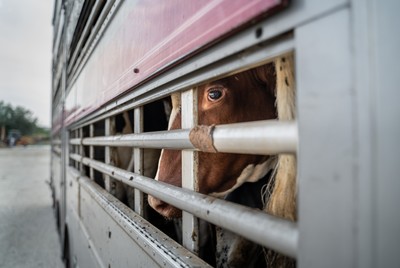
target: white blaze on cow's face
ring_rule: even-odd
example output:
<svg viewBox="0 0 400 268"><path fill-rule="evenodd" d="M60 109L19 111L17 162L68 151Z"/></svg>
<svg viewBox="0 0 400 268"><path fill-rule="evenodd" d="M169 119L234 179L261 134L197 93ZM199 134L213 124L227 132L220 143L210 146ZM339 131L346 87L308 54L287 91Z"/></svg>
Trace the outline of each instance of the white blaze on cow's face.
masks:
<svg viewBox="0 0 400 268"><path fill-rule="evenodd" d="M181 186L181 152L178 150L165 150L164 148L161 152L159 161L158 165L158 169L156 174L155 179L177 186ZM168 218L178 217L181 215L181 211L170 205L164 202L149 195L148 197L148 201L151 207L152 207L158 212L162 215ZM171 95L172 105L172 109L170 117L168 126L168 130L177 129L181 129L181 111L180 92L175 94Z"/></svg>
<svg viewBox="0 0 400 268"><path fill-rule="evenodd" d="M175 93L171 95L172 108L168 124L168 130L171 130L172 128L173 123L178 120L179 122L180 120L180 118L178 118L178 114L180 117L181 104L181 100L180 93ZM157 172L155 178L155 180L158 180L160 169L160 163L163 161L165 161L165 157L163 157L163 154L164 150L161 151L160 159L159 159Z"/></svg>
<svg viewBox="0 0 400 268"><path fill-rule="evenodd" d="M272 65L267 65L259 68L241 73L207 84L198 87L198 125L214 125L276 118L274 90L275 86L275 77ZM199 164L198 173L198 188L200 193L208 194L212 193L217 196L223 196L247 181L256 181L264 176L271 167L268 156L253 155L199 152L198 157ZM160 159L156 179L173 185L181 187L181 152L177 150L163 150ZM159 200L149 196L149 204L161 214L167 217L177 217L181 215L179 210ZM173 96L173 108L169 125L169 129L181 129L181 123L180 98Z"/></svg>

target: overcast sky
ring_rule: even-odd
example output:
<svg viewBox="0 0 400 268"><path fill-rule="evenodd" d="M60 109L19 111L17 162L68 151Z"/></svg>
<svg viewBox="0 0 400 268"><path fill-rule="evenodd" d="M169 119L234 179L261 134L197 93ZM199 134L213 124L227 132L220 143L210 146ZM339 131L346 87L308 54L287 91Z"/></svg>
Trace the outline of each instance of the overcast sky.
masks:
<svg viewBox="0 0 400 268"><path fill-rule="evenodd" d="M51 67L52 33L52 26L53 0L0 0L0 99L15 106L22 106L33 112L34 116L37 117L40 125L50 127Z"/></svg>

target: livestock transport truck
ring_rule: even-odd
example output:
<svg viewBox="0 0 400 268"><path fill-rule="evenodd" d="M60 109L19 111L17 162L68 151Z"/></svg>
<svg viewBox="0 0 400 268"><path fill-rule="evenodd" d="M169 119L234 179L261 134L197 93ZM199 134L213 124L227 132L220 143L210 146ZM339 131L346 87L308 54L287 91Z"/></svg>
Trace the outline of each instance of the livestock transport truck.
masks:
<svg viewBox="0 0 400 268"><path fill-rule="evenodd" d="M400 79L398 63L400 43L399 1L355 0L212 0L208 1L188 0L55 0L53 22L54 30L52 72L52 134L51 187L64 261L67 267L289 267L400 267L400 199L399 124L400 108L398 104Z"/></svg>

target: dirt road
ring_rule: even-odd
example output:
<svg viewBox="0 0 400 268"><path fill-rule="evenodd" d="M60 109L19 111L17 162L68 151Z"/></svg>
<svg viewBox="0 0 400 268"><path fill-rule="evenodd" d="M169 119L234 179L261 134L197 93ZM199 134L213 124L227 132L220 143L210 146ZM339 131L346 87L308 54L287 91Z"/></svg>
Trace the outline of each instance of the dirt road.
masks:
<svg viewBox="0 0 400 268"><path fill-rule="evenodd" d="M0 148L0 267L14 268L19 267L62 267L60 245L55 223L54 215L51 207L52 203L50 189L46 182L50 179L50 146L27 146L29 147Z"/></svg>

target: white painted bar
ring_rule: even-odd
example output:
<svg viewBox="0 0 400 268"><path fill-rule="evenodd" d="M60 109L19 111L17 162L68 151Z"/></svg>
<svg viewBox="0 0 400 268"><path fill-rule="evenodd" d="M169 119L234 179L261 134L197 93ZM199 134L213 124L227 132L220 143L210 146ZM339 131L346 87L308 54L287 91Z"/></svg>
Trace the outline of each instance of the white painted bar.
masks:
<svg viewBox="0 0 400 268"><path fill-rule="evenodd" d="M186 150L181 151L182 157L182 188L188 189L196 192L198 189L197 173L198 169L197 152ZM198 218L184 211L182 213L182 243L184 247L197 254L199 250L199 229ZM181 93L181 102L182 128L191 128L197 125L197 89L191 89Z"/></svg>
<svg viewBox="0 0 400 268"><path fill-rule="evenodd" d="M143 175L143 149L139 148L134 148L133 154L134 160L134 172L137 174ZM144 208L144 200L143 193L139 190L135 188L134 191L134 206L135 212L142 216L143 216L144 211L143 206ZM139 107L141 108L135 108L134 111L134 132L137 133L141 133L143 130L143 107Z"/></svg>

